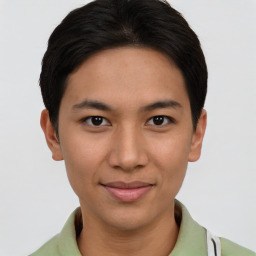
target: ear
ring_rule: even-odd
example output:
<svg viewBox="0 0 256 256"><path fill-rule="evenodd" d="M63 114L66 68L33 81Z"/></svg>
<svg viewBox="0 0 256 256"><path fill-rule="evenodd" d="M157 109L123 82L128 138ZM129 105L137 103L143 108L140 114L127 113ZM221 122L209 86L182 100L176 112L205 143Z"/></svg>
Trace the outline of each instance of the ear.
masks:
<svg viewBox="0 0 256 256"><path fill-rule="evenodd" d="M57 161L63 160L62 150L61 149L59 141L56 135L56 132L51 123L48 110L44 109L41 114L41 118L40 123L43 131L45 135L46 142L52 153L52 158Z"/></svg>
<svg viewBox="0 0 256 256"><path fill-rule="evenodd" d="M202 144L206 128L207 120L207 115L206 110L203 109L200 117L198 121L196 129L193 134L191 146L188 160L191 162L197 161L200 157L201 153Z"/></svg>

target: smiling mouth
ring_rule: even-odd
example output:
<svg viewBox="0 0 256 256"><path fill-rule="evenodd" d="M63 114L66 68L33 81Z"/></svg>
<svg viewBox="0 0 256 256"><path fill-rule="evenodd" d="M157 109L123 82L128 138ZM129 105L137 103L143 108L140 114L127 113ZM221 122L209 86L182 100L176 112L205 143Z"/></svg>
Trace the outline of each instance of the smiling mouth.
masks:
<svg viewBox="0 0 256 256"><path fill-rule="evenodd" d="M121 182L117 181L119 182L112 182L104 184L101 184L110 195L115 199L122 202L131 202L136 201L142 197L146 194L152 189L153 185L151 184L138 181L131 182L129 183Z"/></svg>

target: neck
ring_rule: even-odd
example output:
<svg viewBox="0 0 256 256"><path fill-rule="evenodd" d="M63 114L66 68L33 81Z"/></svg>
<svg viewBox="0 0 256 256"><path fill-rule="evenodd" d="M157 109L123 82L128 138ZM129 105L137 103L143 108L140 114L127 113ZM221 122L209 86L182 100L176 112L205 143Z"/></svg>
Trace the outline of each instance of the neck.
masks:
<svg viewBox="0 0 256 256"><path fill-rule="evenodd" d="M106 256L120 256L118 255L129 256L131 255L136 256L156 256L154 255L162 256L166 256L170 254L174 247L178 236L179 229L174 217L174 208L173 211L169 211L163 214L162 218L159 218L148 225L134 230L119 230L115 228L102 225L102 223L96 222L91 219L85 218L86 214L82 214L83 221L85 228L83 228L77 240L79 249L83 256L98 256L103 254Z"/></svg>

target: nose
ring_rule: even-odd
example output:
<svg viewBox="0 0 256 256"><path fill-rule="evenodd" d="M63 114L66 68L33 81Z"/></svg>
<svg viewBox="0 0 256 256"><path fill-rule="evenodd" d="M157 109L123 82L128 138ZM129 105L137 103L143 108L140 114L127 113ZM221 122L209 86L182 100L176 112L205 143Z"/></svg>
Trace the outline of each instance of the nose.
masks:
<svg viewBox="0 0 256 256"><path fill-rule="evenodd" d="M112 168L121 169L124 171L130 171L141 168L147 165L149 160L146 150L145 140L144 140L142 135L140 131L134 127L126 127L121 129L114 135L114 139L112 141L111 149L108 160Z"/></svg>

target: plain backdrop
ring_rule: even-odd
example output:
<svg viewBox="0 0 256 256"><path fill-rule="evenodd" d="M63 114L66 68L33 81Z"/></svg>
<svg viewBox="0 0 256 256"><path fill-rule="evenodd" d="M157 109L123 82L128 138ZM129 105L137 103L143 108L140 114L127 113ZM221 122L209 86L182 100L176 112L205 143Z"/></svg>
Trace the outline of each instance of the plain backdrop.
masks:
<svg viewBox="0 0 256 256"><path fill-rule="evenodd" d="M256 251L256 90L256 0L251 0L174 0L169 2L183 14L200 38L209 68L209 89L205 107L208 112L208 125L201 158L197 163L189 164L187 175L182 188L177 197L187 206L193 218L216 235L224 237ZM0 255L14 256L19 255L28 255L61 230L70 213L78 206L78 200L68 183L63 162L54 162L47 147L39 124L40 112L44 108L38 84L42 57L45 52L49 35L69 11L86 3L87 1L71 0L1 0L0 5L0 161Z"/></svg>

